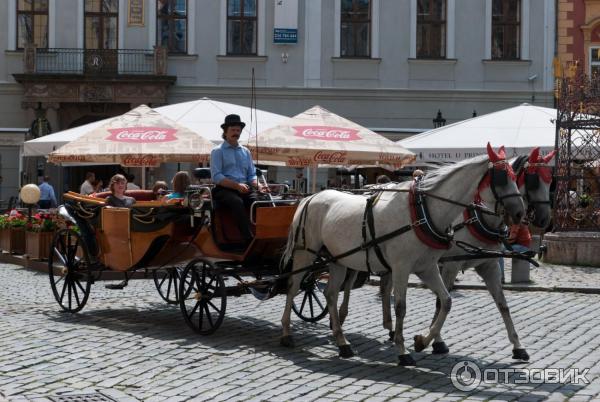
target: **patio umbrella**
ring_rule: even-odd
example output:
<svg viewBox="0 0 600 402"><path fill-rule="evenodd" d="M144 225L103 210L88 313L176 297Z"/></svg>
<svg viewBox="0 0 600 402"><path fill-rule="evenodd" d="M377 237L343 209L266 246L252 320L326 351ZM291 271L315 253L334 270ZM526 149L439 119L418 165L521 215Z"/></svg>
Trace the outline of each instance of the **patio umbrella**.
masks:
<svg viewBox="0 0 600 402"><path fill-rule="evenodd" d="M168 162L208 162L214 144L188 128L184 127L145 105L142 105L124 114L110 119L105 123L54 151L48 155L48 161L58 164L74 162L79 163L100 163L111 164L115 163L129 167L145 167L156 166Z"/></svg>
<svg viewBox="0 0 600 402"><path fill-rule="evenodd" d="M216 143L222 142L220 126L227 114L239 114L241 118L247 124L243 131L246 139L253 132L259 132L272 127L285 120L288 116L281 115L230 103L216 101L205 97L201 99L154 108L158 112L173 121L191 130ZM109 122L110 118L69 129L24 142L24 156L46 156L56 149Z"/></svg>
<svg viewBox="0 0 600 402"><path fill-rule="evenodd" d="M486 152L485 144L489 141L496 146L505 145L507 156L511 157L523 153L527 153L535 147L540 146L542 153L549 153L554 149L556 132L555 121L558 113L555 109L525 104L461 121L416 135L400 141L398 143L415 153L419 162L447 161L460 161Z"/></svg>
<svg viewBox="0 0 600 402"><path fill-rule="evenodd" d="M372 131L333 113L319 106L315 106L289 119L276 126L251 137L247 145L252 152L257 163L267 164L272 163L295 167L313 167L313 176L318 165L336 165L346 166L357 165L394 166L398 168L414 160L414 154L401 146ZM315 188L315 181L313 180L313 192Z"/></svg>

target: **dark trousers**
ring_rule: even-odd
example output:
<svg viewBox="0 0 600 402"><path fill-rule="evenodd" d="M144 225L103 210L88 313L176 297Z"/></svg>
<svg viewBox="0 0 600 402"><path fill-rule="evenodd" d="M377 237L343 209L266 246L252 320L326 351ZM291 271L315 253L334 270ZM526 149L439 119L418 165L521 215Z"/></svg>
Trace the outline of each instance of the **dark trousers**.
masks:
<svg viewBox="0 0 600 402"><path fill-rule="evenodd" d="M236 220L237 225L240 232L245 241L249 241L252 239L253 235L251 230L250 221L247 211L253 202L257 201L257 194L253 192L242 194L235 190L220 186L216 186L213 191L212 195L217 204L217 208L228 208Z"/></svg>
<svg viewBox="0 0 600 402"><path fill-rule="evenodd" d="M51 200L39 200L38 204L40 209L47 209L51 208Z"/></svg>

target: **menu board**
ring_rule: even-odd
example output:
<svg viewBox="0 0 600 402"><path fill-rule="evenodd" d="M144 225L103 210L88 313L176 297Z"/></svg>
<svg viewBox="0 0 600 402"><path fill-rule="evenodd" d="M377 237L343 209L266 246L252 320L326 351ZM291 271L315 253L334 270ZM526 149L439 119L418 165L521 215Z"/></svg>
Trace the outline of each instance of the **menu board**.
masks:
<svg viewBox="0 0 600 402"><path fill-rule="evenodd" d="M128 0L128 26L144 26L144 0Z"/></svg>

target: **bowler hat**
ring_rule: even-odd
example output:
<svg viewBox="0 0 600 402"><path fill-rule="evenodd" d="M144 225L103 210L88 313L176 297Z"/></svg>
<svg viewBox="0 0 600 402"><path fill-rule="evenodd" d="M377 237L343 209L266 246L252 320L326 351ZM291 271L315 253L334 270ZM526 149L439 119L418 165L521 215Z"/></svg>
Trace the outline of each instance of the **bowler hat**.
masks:
<svg viewBox="0 0 600 402"><path fill-rule="evenodd" d="M221 127L225 131L227 127L232 126L239 126L243 129L246 125L243 121L242 123L240 116L236 114L230 114L225 117L225 120Z"/></svg>

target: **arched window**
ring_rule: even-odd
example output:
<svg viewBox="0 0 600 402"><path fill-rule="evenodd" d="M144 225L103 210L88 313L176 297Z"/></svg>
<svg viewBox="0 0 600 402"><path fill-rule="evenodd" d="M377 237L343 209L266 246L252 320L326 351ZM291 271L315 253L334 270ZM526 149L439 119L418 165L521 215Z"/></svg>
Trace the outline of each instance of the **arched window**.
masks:
<svg viewBox="0 0 600 402"><path fill-rule="evenodd" d="M446 58L446 17L447 13L446 0L417 0L417 58Z"/></svg>
<svg viewBox="0 0 600 402"><path fill-rule="evenodd" d="M118 0L85 0L85 29L84 27L85 37L84 43L86 49L117 49L118 39Z"/></svg>
<svg viewBox="0 0 600 402"><path fill-rule="evenodd" d="M17 49L23 49L29 43L35 44L39 48L48 48L48 0L19 0L17 7Z"/></svg>
<svg viewBox="0 0 600 402"><path fill-rule="evenodd" d="M493 0L492 5L492 35L491 58L496 59L513 60L520 59L521 45L520 41L521 31L521 0Z"/></svg>
<svg viewBox="0 0 600 402"><path fill-rule="evenodd" d="M187 53L187 48L188 44L187 37L188 32L187 25L188 7L187 0L157 0L157 43L167 48L170 53Z"/></svg>
<svg viewBox="0 0 600 402"><path fill-rule="evenodd" d="M257 4L258 0L227 0L227 54L234 55L257 55Z"/></svg>

